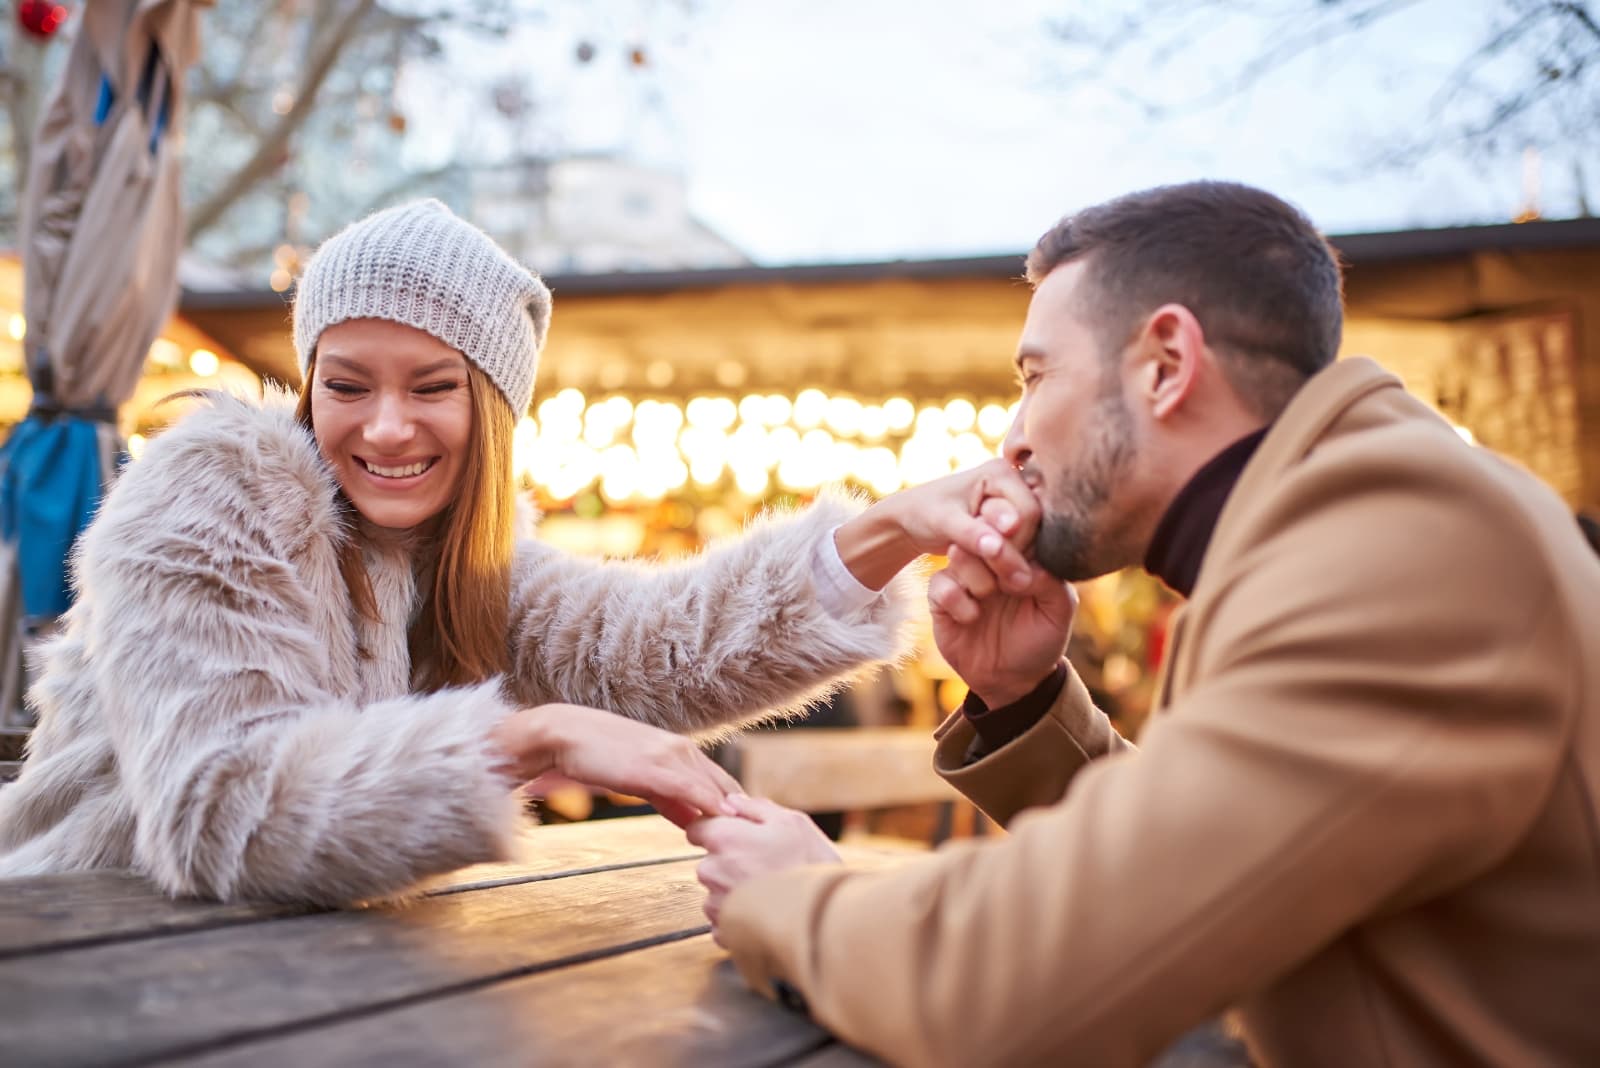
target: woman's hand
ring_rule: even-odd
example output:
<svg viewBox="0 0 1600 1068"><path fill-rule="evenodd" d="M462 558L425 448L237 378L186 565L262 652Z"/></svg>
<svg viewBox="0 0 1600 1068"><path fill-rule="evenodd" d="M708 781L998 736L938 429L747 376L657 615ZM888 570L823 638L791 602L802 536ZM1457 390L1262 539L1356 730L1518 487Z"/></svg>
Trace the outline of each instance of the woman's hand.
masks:
<svg viewBox="0 0 1600 1068"><path fill-rule="evenodd" d="M967 553L991 572L1002 589L1015 594L1025 593L1032 583L1027 555L1040 519L1040 505L1017 471L1000 458L896 493L876 503L838 528L834 540L843 563L864 586L881 590L902 568L923 554L947 554L957 548Z"/></svg>
<svg viewBox="0 0 1600 1068"><path fill-rule="evenodd" d="M690 739L602 710L570 704L546 704L516 712L496 726L492 737L505 755L503 769L521 782L555 776L592 788L641 797L678 826L685 826L701 817L733 813L726 799L743 792L737 781L700 751Z"/></svg>

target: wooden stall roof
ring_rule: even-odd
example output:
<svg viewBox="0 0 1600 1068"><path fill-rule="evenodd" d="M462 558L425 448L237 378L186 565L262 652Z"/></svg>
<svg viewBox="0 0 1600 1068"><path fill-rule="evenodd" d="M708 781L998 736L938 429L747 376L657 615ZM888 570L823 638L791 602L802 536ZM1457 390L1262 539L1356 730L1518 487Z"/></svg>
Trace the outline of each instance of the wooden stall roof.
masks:
<svg viewBox="0 0 1600 1068"><path fill-rule="evenodd" d="M1010 390L1008 359L1028 300L1020 253L965 258L546 277L557 298L555 318L540 374L540 392L572 385L589 391L619 389L645 393L794 388L820 383L865 394ZM1600 270L1600 219L1584 219L1333 236L1346 265L1350 314L1436 319L1501 310L1581 288L1593 293ZM183 294L181 313L263 375L296 381L286 293L249 291Z"/></svg>

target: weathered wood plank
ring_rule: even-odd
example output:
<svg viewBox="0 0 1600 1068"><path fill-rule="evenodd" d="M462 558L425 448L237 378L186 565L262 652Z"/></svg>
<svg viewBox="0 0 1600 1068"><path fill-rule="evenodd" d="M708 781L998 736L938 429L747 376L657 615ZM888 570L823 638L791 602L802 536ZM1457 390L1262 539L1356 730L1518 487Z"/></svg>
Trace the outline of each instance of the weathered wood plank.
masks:
<svg viewBox="0 0 1600 1068"><path fill-rule="evenodd" d="M924 729L923 728L821 728L774 732L753 732L736 739L740 781L749 792L806 812L871 809L914 803L960 799L960 794L933 771L934 738Z"/></svg>
<svg viewBox="0 0 1600 1068"><path fill-rule="evenodd" d="M397 1063L458 1064L488 1067L607 1065L613 1068L717 1065L721 1068L786 1064L830 1044L832 1039L810 1020L750 993L709 936L697 937L509 981L485 988L227 1049L198 1059L198 1068L239 1068L265 1064L300 1065L388 1066ZM874 1062L858 1059L839 1063L860 1066Z"/></svg>
<svg viewBox="0 0 1600 1068"><path fill-rule="evenodd" d="M270 905L224 905L205 901L168 899L145 879L126 872L91 872L0 881L0 958L44 952L69 946L246 923L306 913L308 909ZM447 893L499 883L560 877L570 872L699 854L686 841L682 831L660 817L650 816L546 827L530 827L520 842L521 859L513 863L473 865L433 881L429 894Z"/></svg>
<svg viewBox="0 0 1600 1068"><path fill-rule="evenodd" d="M21 1064L144 1063L307 1025L456 992L705 930L692 860L427 897L405 906L316 914L0 960L0 1042L6 1059ZM620 1019L630 1011L621 1003L613 1009Z"/></svg>

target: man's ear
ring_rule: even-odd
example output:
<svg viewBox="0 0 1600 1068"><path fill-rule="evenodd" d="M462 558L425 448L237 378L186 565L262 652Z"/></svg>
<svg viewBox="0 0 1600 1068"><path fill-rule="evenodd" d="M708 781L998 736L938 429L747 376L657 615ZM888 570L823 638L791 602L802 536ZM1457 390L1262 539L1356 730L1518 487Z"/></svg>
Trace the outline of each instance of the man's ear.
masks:
<svg viewBox="0 0 1600 1068"><path fill-rule="evenodd" d="M1205 345L1203 330L1192 312L1181 304L1165 304L1151 313L1140 336L1141 359L1146 361L1139 379L1152 415L1157 420L1167 419L1182 408L1198 382Z"/></svg>

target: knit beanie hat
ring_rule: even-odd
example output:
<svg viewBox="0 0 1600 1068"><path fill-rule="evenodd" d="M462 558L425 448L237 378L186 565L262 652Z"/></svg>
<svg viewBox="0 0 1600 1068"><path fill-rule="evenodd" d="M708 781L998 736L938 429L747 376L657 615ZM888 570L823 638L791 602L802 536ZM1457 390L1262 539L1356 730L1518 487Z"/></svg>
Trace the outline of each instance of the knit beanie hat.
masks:
<svg viewBox="0 0 1600 1068"><path fill-rule="evenodd" d="M424 331L464 354L494 383L520 418L531 403L538 359L551 315L551 296L546 286L480 230L458 217L437 200L423 199L383 210L350 225L323 243L309 260L297 285L293 309L294 342L302 377L307 373L312 353L324 329L347 320L365 318L389 320Z"/></svg>

